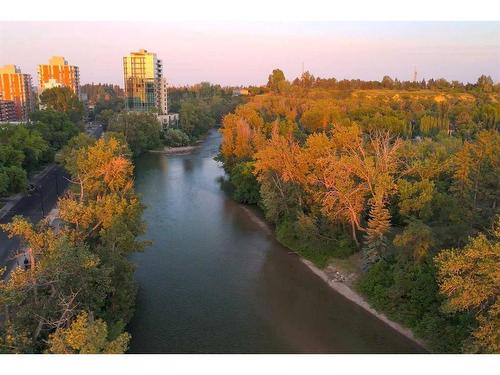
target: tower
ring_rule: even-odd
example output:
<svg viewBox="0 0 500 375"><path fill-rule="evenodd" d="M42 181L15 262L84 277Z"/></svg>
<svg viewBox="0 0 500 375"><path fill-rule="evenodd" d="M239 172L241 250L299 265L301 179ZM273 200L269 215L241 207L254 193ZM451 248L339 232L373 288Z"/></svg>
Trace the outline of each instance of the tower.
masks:
<svg viewBox="0 0 500 375"><path fill-rule="evenodd" d="M133 111L149 111L156 109L160 115L168 113L167 104L167 84L162 73L162 61L158 59L156 54L143 49L136 52L132 52L123 58L124 78L126 101L126 109Z"/></svg>

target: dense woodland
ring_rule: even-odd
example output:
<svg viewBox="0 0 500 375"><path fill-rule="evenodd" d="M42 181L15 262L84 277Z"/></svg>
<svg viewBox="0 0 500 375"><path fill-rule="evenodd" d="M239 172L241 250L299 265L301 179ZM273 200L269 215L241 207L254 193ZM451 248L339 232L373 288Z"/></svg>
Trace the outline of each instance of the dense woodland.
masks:
<svg viewBox="0 0 500 375"><path fill-rule="evenodd" d="M27 256L28 264L15 269L5 278L6 268L0 268L0 353L122 353L127 350L130 336L124 329L133 313L136 289L133 279L133 266L128 259L129 253L142 250L147 243L136 239L146 229L142 219L143 206L134 191L132 155L140 154L149 141L147 129L140 133L118 128L97 140L79 131L83 113L83 104L66 87L45 90L40 99L44 109L31 114L29 123L24 125L5 125L0 131L0 187L5 194L23 191L26 187L28 173L55 159L64 166L70 176L70 188L59 200L57 206L60 225L54 226L45 219L35 225L19 215L0 228L10 236L21 238L20 256ZM130 113L130 118L138 127L143 124ZM131 147L127 145L126 139L131 140ZM159 127L155 136L159 141Z"/></svg>
<svg viewBox="0 0 500 375"><path fill-rule="evenodd" d="M254 90L250 100L225 117L220 131L223 137L219 159L223 161L235 199L244 203L260 205L269 221L275 225L278 240L322 268L339 258L356 270L357 280L355 286L375 308L412 329L431 351L500 353L500 303L498 299L500 284L500 218L499 214L500 182L500 89L489 77L481 76L475 85L442 80L423 82L400 82L386 77L380 82L344 81L317 79L308 73L290 83L278 68L269 77L267 87Z"/></svg>
<svg viewBox="0 0 500 375"><path fill-rule="evenodd" d="M149 243L137 239L146 230L142 217L143 206L133 187L133 158L162 145L181 146L195 142L221 121L222 144L219 159L223 161L236 200L261 207L267 219L275 225L278 240L322 268L341 260L357 272L355 287L379 310L413 330L433 352L500 353L499 259L500 215L498 204L500 185L499 87L482 75L474 85L443 81L401 82L386 77L380 82L320 80L307 73L290 83L278 69L269 76L268 86L250 88L250 99L234 98L228 89L204 83L191 88L171 89L170 107L181 114L179 128L163 130L153 113L126 113L120 93L106 84L94 91L95 103L89 115L103 122L107 131L99 141L79 132L85 108L69 90L58 88L45 91L40 100L44 110L33 113L29 124L0 128L0 195L25 190L28 175L55 158L70 172L71 188L58 202L60 225L56 229L45 220L36 225L19 216L1 228L11 236L18 236L29 259L27 268L18 268L0 282L0 353L124 353L131 339L125 328L133 313L136 289L129 254L143 249Z"/></svg>
<svg viewBox="0 0 500 375"><path fill-rule="evenodd" d="M130 337L124 330L133 313L136 289L133 279L133 267L127 257L131 252L142 250L147 243L135 239L145 231L142 219L143 207L133 188L133 165L130 159L131 153L126 143L113 135L107 135L97 141L83 133L71 139L61 152L60 160L71 175L71 189L57 202L58 214L62 223L60 227L50 226L46 219L34 225L22 217L15 217L12 222L1 226L9 235L20 237L29 260L26 268L16 268L7 278L0 282L0 352L17 353L122 353L127 350Z"/></svg>
<svg viewBox="0 0 500 375"><path fill-rule="evenodd" d="M180 119L179 125L175 128L167 129L164 134L165 144L169 146L184 146L195 143L203 137L215 124L220 124L224 115L233 111L237 105L242 104L242 98L233 96L231 88L223 88L219 85L213 85L207 82L188 87L177 87L169 88L168 94L169 106L169 110L175 113L179 113Z"/></svg>

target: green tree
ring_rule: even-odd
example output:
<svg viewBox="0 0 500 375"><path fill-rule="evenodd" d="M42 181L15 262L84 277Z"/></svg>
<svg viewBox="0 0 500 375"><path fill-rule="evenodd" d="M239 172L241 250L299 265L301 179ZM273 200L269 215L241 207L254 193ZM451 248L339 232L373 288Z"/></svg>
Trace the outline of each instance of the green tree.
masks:
<svg viewBox="0 0 500 375"><path fill-rule="evenodd" d="M492 92L494 83L491 77L490 76L482 75L478 78L476 86L483 92L488 92L486 93Z"/></svg>
<svg viewBox="0 0 500 375"><path fill-rule="evenodd" d="M62 112L57 112L53 110L41 111L33 112L30 116L35 128L40 132L42 136L53 150L56 151L60 150L71 138L78 134L79 131L77 126L72 122L66 113Z"/></svg>
<svg viewBox="0 0 500 375"><path fill-rule="evenodd" d="M19 150L23 152L24 156L22 165L25 170L29 172L35 169L45 161L47 161L47 153L49 150L49 145L43 138L39 131L32 127L28 127L27 125L19 125L17 126L9 126L0 128L0 144L7 144L16 150Z"/></svg>
<svg viewBox="0 0 500 375"><path fill-rule="evenodd" d="M273 91L277 93L283 92L284 88L285 88L286 82L285 76L282 70L278 69L274 69L270 75L269 76L267 86L269 88Z"/></svg>
<svg viewBox="0 0 500 375"><path fill-rule="evenodd" d="M230 175L230 181L234 188L233 194L235 199L241 203L252 204L257 204L260 200L259 186L254 173L254 162L243 162L235 165L232 169Z"/></svg>
<svg viewBox="0 0 500 375"><path fill-rule="evenodd" d="M174 147L178 147L185 146L189 145L190 141L189 136L181 130L179 129L168 128L164 133L164 141L167 146Z"/></svg>
<svg viewBox="0 0 500 375"><path fill-rule="evenodd" d="M118 132L123 134L135 157L150 149L155 149L161 145L160 135L161 125L154 114L150 113L130 112L123 112L113 117L110 122L108 128L109 131Z"/></svg>
<svg viewBox="0 0 500 375"><path fill-rule="evenodd" d="M180 123L180 129L192 139L196 139L207 133L209 129L215 125L215 119L212 117L210 107L205 102L198 99L190 99L181 102L180 113L179 111Z"/></svg>
<svg viewBox="0 0 500 375"><path fill-rule="evenodd" d="M67 114L70 119L74 122L77 122L81 120L83 115L83 105L75 94L68 87L57 87L44 90L40 96L40 103L48 109Z"/></svg>

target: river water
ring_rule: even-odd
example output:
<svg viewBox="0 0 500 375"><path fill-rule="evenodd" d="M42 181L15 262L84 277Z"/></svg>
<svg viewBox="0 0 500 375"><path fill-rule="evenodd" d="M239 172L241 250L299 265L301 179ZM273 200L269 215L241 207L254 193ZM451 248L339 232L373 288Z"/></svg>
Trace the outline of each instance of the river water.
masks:
<svg viewBox="0 0 500 375"><path fill-rule="evenodd" d="M137 266L135 275L139 288L135 315L129 327L132 338L130 353L414 353L422 351L418 346L330 288L285 248L279 244L253 211L233 201L220 187L218 179L225 174L219 163L213 160L218 150L221 138L214 129L200 148L192 154L172 156L148 154L136 161L136 188L146 206L145 217L148 229L145 237L154 243L142 253L134 255L132 259Z"/></svg>

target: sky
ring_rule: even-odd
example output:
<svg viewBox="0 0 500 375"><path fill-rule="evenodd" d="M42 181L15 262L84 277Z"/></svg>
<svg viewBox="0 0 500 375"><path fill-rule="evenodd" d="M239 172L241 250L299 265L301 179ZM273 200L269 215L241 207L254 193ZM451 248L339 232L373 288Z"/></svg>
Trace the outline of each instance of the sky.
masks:
<svg viewBox="0 0 500 375"><path fill-rule="evenodd" d="M164 74L171 85L187 85L205 81L231 86L264 84L270 72L276 68L282 69L289 80L301 75L302 66L316 76L324 78L379 80L385 75L402 80L411 80L416 67L418 79L441 78L474 83L481 74L491 75L495 82L500 82L500 22L266 22L207 22L203 21L163 22L158 21L140 22L115 21L109 22L0 22L0 65L15 64L25 73L31 74L36 83L36 65L47 62L52 55L63 55L69 63L80 67L81 83L111 83L123 86L122 56L142 48L155 53L163 60Z"/></svg>

